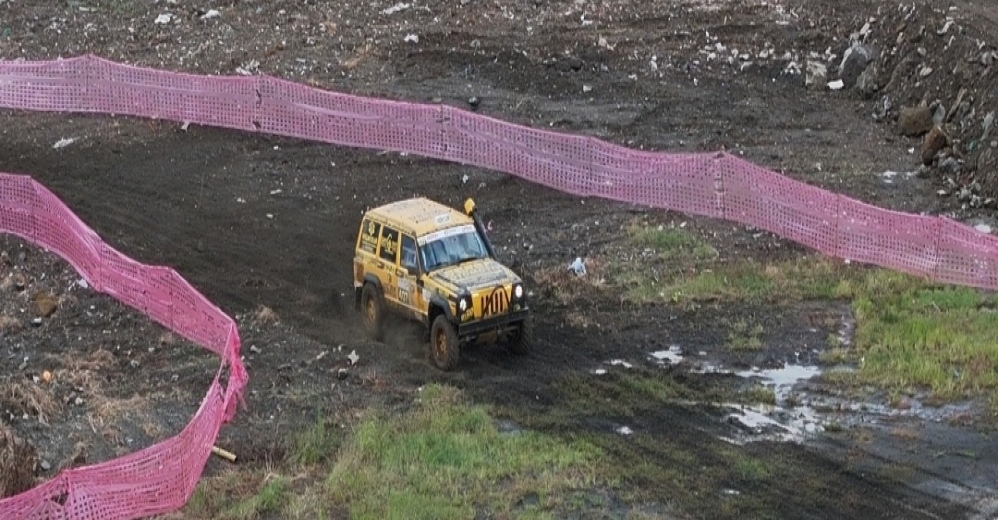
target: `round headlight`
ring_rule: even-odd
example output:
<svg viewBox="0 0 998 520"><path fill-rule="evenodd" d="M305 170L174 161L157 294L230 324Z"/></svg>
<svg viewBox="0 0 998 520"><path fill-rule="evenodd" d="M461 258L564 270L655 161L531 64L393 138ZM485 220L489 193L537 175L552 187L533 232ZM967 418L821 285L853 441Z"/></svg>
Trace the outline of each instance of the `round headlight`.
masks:
<svg viewBox="0 0 998 520"><path fill-rule="evenodd" d="M517 298L521 298L523 295L523 287L519 285L517 286L516 286L514 291L516 299Z"/></svg>
<svg viewBox="0 0 998 520"><path fill-rule="evenodd" d="M459 308L462 312L466 310L467 308L467 300L463 298L462 298L459 303Z"/></svg>

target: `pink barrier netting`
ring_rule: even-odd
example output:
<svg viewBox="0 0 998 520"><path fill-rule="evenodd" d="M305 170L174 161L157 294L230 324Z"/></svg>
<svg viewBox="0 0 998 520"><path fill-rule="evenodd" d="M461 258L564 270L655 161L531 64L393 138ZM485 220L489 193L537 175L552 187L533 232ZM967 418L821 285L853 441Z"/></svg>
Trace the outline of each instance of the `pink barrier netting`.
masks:
<svg viewBox="0 0 998 520"><path fill-rule="evenodd" d="M240 358L240 342L235 322L207 300L174 271L164 267L143 265L128 258L106 244L51 192L27 176L0 173L0 231L14 234L57 254L69 262L94 290L103 292L144 313L165 326L221 356L222 362L203 402L191 421L178 435L135 453L99 464L63 471L54 478L24 493L0 501L0 519L102 519L135 518L174 511L186 503L201 475L221 426L233 417L247 380L247 374ZM227 387L223 389L220 380L228 372Z"/></svg>
<svg viewBox="0 0 998 520"><path fill-rule="evenodd" d="M23 110L123 114L288 136L340 145L408 153L501 171L569 194L598 197L733 221L760 228L835 257L887 267L940 282L998 289L998 238L945 218L914 215L885 210L799 182L725 153L672 154L637 151L589 137L563 134L521 126L444 105L428 105L373 99L326 91L266 76L213 77L133 67L89 55L55 62L0 62L0 107ZM230 373L228 388L223 392L216 378L198 414L181 434L149 449L96 466L71 470L26 493L0 502L0 519L28 515L45 518L132 518L182 507L198 479L220 425L230 420L247 377L239 358L239 338L233 322L170 269L139 265L108 247L47 190L25 177L2 175L0 185L0 230L12 232L50 249L67 259L91 283L221 356Z"/></svg>

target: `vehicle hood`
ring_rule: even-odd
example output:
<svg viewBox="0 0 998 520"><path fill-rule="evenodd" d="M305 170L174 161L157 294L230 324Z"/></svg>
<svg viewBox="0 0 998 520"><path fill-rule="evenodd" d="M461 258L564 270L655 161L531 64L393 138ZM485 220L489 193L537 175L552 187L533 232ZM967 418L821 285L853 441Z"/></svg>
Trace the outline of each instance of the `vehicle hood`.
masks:
<svg viewBox="0 0 998 520"><path fill-rule="evenodd" d="M443 268L433 271L430 276L446 284L451 285L456 289L466 288L470 290L488 286L493 286L500 283L512 283L521 281L515 272L502 264L490 258L486 258Z"/></svg>

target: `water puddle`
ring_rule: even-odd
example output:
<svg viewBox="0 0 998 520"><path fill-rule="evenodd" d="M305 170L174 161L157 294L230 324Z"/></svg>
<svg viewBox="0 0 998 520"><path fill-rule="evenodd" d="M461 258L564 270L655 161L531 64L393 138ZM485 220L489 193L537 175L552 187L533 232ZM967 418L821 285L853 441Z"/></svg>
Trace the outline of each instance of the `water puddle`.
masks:
<svg viewBox="0 0 998 520"><path fill-rule="evenodd" d="M816 433L824 430L824 420L816 410L806 404L795 402L791 403L789 398L795 386L821 374L823 369L812 365L787 364L779 368L765 369L753 368L752 370L732 372L739 377L757 381L774 392L776 405L762 404L751 405L731 404L725 406L734 410L724 418L727 422L741 426L745 434L738 439L724 439L730 442L741 443L748 441L769 440L792 442L801 442L810 434Z"/></svg>
<svg viewBox="0 0 998 520"><path fill-rule="evenodd" d="M681 352L681 348L677 345L671 345L668 350L657 351L651 353L651 357L658 361L661 365L667 363L671 365L676 365L683 361L684 357Z"/></svg>
<svg viewBox="0 0 998 520"><path fill-rule="evenodd" d="M736 426L742 433L734 437L728 436L721 436L722 440L738 445L742 445L748 442L768 441L785 442L803 442L806 433L816 432L815 422L808 423L804 421L786 417L787 411L776 406L762 405L745 405L729 403L722 406L733 410L724 417L725 421Z"/></svg>
<svg viewBox="0 0 998 520"><path fill-rule="evenodd" d="M764 385L773 389L778 403L783 402L795 385L808 380L820 374L822 370L816 366L786 364L782 368L764 369L754 369L746 371L734 372L737 376L748 379L757 379Z"/></svg>

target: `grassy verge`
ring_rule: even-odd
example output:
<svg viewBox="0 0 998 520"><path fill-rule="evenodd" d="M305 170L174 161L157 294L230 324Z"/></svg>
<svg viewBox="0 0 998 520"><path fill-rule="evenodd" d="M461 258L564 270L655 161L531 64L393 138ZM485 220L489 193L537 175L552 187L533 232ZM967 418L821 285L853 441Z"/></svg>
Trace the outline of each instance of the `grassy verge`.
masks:
<svg viewBox="0 0 998 520"><path fill-rule="evenodd" d="M490 517L548 518L554 511L571 510L574 490L593 487L600 450L586 441L568 442L531 431L500 432L486 409L466 403L459 392L451 387L429 386L411 410L395 415L374 415L360 422L350 434L322 422L293 440L284 468L273 470L296 478L270 474L249 478L235 474L204 480L185 510L186 517L248 519L264 517L297 518L324 518L344 515L357 519L465 519L484 513Z"/></svg>
<svg viewBox="0 0 998 520"><path fill-rule="evenodd" d="M709 243L686 229L674 227L632 225L628 230L626 248L637 253L611 262L607 269L613 284L623 289L625 299L635 303L670 302L691 305L712 301L776 302L791 299L834 298L841 279L857 276L862 270L831 261L809 258L773 263L760 263L752 260L724 261Z"/></svg>
<svg viewBox="0 0 998 520"><path fill-rule="evenodd" d="M788 303L803 300L850 300L858 324L852 348L845 348L832 339L823 358L827 361L852 361L861 366L855 377L893 392L929 391L934 398L949 399L994 394L998 387L998 325L995 296L976 289L935 285L923 279L882 269L849 265L823 256L807 257L775 263L763 264L750 260L725 263L694 255L693 268L674 272L667 276L653 277L647 269L621 268L616 279L622 281L628 298L640 303L665 299L683 305L711 302L719 304ZM676 230L645 228L631 234L634 245L656 244L687 256L704 248L692 235ZM729 338L732 348L750 350L760 347L757 330L745 323L736 323ZM991 401L998 408L998 397Z"/></svg>
<svg viewBox="0 0 998 520"><path fill-rule="evenodd" d="M864 285L851 292L857 324L855 343L863 377L881 386L896 391L927 388L936 399L947 399L993 394L998 388L998 323L996 319L994 296L970 288L933 286L910 277L879 271L867 277Z"/></svg>
<svg viewBox="0 0 998 520"><path fill-rule="evenodd" d="M197 486L184 511L184 518L215 518L227 520L250 520L277 513L288 503L291 491L291 483L287 478L268 473L256 472L249 474L234 471L221 476L207 479Z"/></svg>
<svg viewBox="0 0 998 520"><path fill-rule="evenodd" d="M362 424L339 458L326 482L326 491L335 504L348 504L352 518L414 518L455 519L476 517L476 511L486 511L493 515L508 515L522 497L537 497L537 517L543 517L543 511L557 506L566 491L592 484L598 451L586 443L566 444L550 437L531 432L500 433L484 408L463 405L456 390L444 387L431 387L424 390L420 406L402 418L376 418Z"/></svg>

